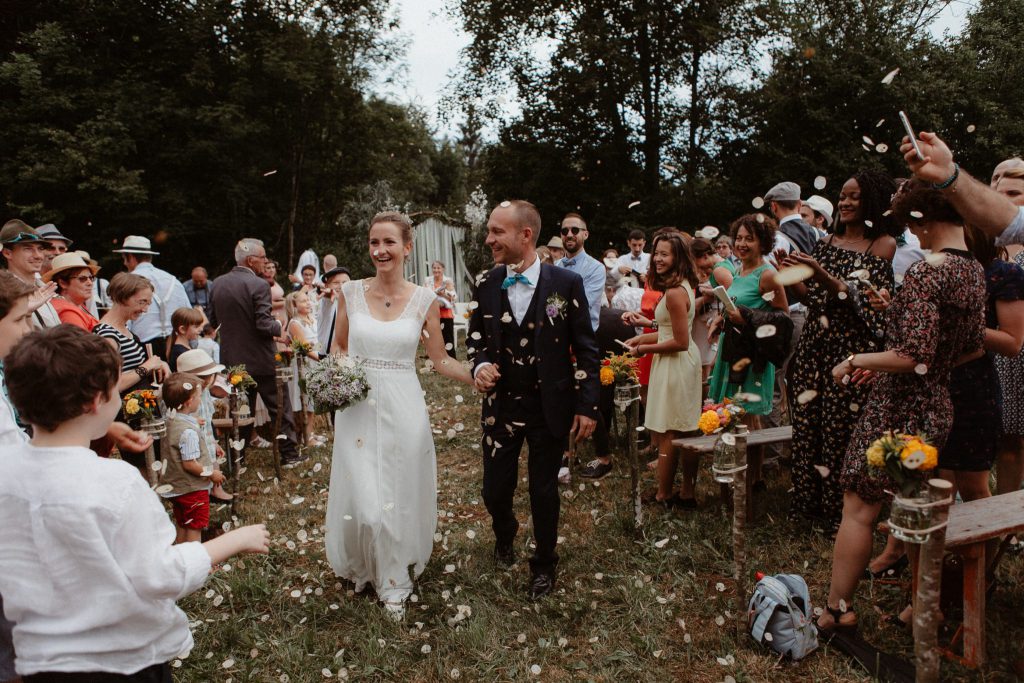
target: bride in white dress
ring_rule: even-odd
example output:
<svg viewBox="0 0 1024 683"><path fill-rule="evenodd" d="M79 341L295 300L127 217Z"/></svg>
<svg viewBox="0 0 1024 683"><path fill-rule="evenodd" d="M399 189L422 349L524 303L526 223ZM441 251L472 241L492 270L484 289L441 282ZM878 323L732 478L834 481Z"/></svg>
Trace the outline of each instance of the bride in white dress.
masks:
<svg viewBox="0 0 1024 683"><path fill-rule="evenodd" d="M377 272L376 277L344 283L339 302L332 350L361 361L371 388L367 399L337 413L326 523L326 555L336 575L354 581L357 591L371 583L384 606L398 619L404 614L404 604L430 556L437 519L435 450L427 410L414 362L421 334L429 357L440 374L472 385L471 373L445 351L435 293L404 280L404 262L412 247L412 229L407 217L394 211L375 215L369 229L369 251Z"/></svg>

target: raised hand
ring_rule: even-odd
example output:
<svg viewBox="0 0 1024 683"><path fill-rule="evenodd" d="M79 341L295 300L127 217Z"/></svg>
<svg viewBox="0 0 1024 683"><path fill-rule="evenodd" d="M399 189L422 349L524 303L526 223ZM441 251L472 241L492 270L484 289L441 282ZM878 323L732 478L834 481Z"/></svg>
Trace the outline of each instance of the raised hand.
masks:
<svg viewBox="0 0 1024 683"><path fill-rule="evenodd" d="M946 181L954 174L955 170L952 153L949 148L936 134L922 131L919 135L918 144L924 157L923 161L918 157L909 137L904 136L900 149L909 168L918 178L933 183L942 183Z"/></svg>

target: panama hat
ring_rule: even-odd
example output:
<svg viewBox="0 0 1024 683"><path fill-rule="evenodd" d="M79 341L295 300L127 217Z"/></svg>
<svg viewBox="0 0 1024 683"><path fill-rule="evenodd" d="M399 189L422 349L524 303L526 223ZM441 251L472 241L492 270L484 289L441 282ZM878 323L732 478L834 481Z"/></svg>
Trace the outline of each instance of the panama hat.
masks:
<svg viewBox="0 0 1024 683"><path fill-rule="evenodd" d="M202 377L221 372L225 369L224 365L214 362L207 352L201 349L193 349L181 354L177 360L177 370L180 372L188 372Z"/></svg>
<svg viewBox="0 0 1024 683"><path fill-rule="evenodd" d="M69 247L73 244L73 240L63 235L54 224L50 223L36 227L36 232L44 241L65 241Z"/></svg>
<svg viewBox="0 0 1024 683"><path fill-rule="evenodd" d="M820 214L824 217L827 227L832 225L834 208L832 203L827 199L819 195L813 195L803 202L814 211Z"/></svg>
<svg viewBox="0 0 1024 683"><path fill-rule="evenodd" d="M121 249L113 250L113 253L127 253L153 255L157 255L160 253L152 250L150 240L142 236L130 235L125 238Z"/></svg>
<svg viewBox="0 0 1024 683"><path fill-rule="evenodd" d="M59 255L52 260L51 269L42 275L42 279L47 282L51 281L60 273L68 270L83 269L89 269L94 276L101 268L96 265L91 265L84 260L77 252L68 252Z"/></svg>
<svg viewBox="0 0 1024 683"><path fill-rule="evenodd" d="M560 237L554 235L549 241L546 246L549 248L553 248L560 249L564 250L564 246L562 241Z"/></svg>

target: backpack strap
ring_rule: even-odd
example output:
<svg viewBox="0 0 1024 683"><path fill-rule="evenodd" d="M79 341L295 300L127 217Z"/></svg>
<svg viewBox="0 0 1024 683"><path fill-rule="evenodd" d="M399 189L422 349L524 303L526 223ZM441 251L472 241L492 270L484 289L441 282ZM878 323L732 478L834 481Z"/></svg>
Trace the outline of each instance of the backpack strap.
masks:
<svg viewBox="0 0 1024 683"><path fill-rule="evenodd" d="M751 627L751 634L758 642L762 641L768 624L780 604L771 596L761 593L759 603L756 607L757 616Z"/></svg>

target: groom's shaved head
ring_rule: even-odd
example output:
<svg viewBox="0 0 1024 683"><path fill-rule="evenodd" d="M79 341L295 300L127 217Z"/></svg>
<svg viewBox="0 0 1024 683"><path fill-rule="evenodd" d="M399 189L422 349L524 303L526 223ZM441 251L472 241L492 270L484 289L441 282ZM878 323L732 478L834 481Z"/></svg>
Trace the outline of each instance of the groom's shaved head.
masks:
<svg viewBox="0 0 1024 683"><path fill-rule="evenodd" d="M507 200L499 204L499 208L510 208L514 210L515 218L519 228L526 227L531 227L535 244L541 228L541 219L538 209L531 203L524 200Z"/></svg>

